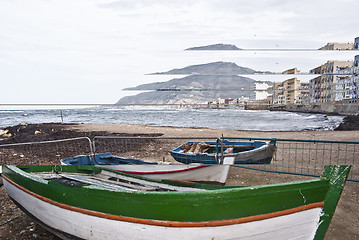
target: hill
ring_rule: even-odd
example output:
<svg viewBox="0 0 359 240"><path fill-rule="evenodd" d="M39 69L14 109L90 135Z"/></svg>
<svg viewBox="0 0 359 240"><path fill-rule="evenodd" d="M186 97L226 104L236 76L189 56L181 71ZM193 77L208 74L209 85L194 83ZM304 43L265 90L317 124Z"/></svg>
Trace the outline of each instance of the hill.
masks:
<svg viewBox="0 0 359 240"><path fill-rule="evenodd" d="M206 103L209 101L214 101L218 98L229 98L250 97L251 90L256 80L246 77L240 76L237 74L253 74L258 72L256 70L239 66L233 63L225 62L215 62L206 64L194 65L179 69L174 69L166 72L154 73L152 74L183 74L188 76L181 78L176 78L163 82L156 82L147 84L143 84L138 86L124 89L124 90L149 91L132 96L123 97L116 104L181 104Z"/></svg>
<svg viewBox="0 0 359 240"><path fill-rule="evenodd" d="M141 93L134 96L130 96L122 98L116 104L172 104L195 103L205 103L209 101L214 101L218 98L237 98L242 96L249 97L249 89L255 81L249 78L232 75L191 75L183 78L174 79L164 82L159 82L140 85L136 87L125 89L128 90L152 90L154 91Z"/></svg>
<svg viewBox="0 0 359 240"><path fill-rule="evenodd" d="M163 72L151 73L151 75L160 74L168 74L166 75L179 74L185 75L192 74L202 74L206 75L217 74L226 74L230 75L245 74L249 74L260 73L250 68L248 68L239 66L234 63L218 61L219 62L214 62L205 64L193 65L178 69L174 69L166 72Z"/></svg>
<svg viewBox="0 0 359 240"><path fill-rule="evenodd" d="M202 46L198 47L194 47L186 49L184 50L187 51L206 50L242 50L234 45L228 44L214 44L212 45Z"/></svg>

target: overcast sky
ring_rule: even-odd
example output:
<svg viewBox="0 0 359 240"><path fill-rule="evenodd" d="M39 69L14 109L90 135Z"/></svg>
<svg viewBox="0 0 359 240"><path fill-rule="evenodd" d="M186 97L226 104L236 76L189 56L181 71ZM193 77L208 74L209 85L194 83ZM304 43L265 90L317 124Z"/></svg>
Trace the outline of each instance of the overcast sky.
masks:
<svg viewBox="0 0 359 240"><path fill-rule="evenodd" d="M305 72L324 63L328 60L352 60L358 52L246 52L234 51L204 52L182 51L187 48L219 43L233 44L240 48L318 48L329 42L353 42L355 37L359 37L359 0L303 0L299 1L277 0L192 0L111 0L0 0L0 72L1 86L0 103L114 103L125 94L120 89L150 82L171 80L172 76L149 76L144 74L165 71L190 65L221 61L230 61L242 66L258 70L283 71L294 66Z"/></svg>

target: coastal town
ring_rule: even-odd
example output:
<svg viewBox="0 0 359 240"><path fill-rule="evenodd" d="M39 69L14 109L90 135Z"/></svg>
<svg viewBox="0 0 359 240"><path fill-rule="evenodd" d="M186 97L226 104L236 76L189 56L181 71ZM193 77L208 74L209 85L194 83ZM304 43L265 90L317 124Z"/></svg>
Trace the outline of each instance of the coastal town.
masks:
<svg viewBox="0 0 359 240"><path fill-rule="evenodd" d="M330 60L320 66L313 68L307 73L303 73L295 67L277 74L287 74L293 76L282 82L275 82L272 84L257 82L253 83L250 89L251 93L250 97L228 98L219 98L215 101L208 102L208 108L241 108L251 110L276 110L306 112L330 113L341 114L355 114L359 112L358 101L359 91L358 93L359 79L358 75L359 71L359 55L356 55L353 60L342 61ZM339 51L346 50L358 50L359 38L358 36L353 43L329 43L317 50L335 50ZM314 77L308 82L303 82L299 79L300 75L313 75Z"/></svg>

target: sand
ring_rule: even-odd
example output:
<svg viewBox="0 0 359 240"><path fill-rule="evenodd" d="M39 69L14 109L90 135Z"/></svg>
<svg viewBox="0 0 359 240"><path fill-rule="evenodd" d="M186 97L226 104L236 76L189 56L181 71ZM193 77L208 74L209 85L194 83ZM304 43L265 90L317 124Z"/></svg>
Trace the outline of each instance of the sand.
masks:
<svg viewBox="0 0 359 240"><path fill-rule="evenodd" d="M353 141L359 141L359 131L298 131L245 131L221 129L197 128L173 127L164 127L140 125L122 124L80 124L78 125L69 125L68 128L78 131L84 132L99 131L103 131L115 133L130 133L128 134L144 133L151 134L149 133L161 134L165 137L218 137L222 136L229 137L241 137L264 138L300 139L319 140Z"/></svg>

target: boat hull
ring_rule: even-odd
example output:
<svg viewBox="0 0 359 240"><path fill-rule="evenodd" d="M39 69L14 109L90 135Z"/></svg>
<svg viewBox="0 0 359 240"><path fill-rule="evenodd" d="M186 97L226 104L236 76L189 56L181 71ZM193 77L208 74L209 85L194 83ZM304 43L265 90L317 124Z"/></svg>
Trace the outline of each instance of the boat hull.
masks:
<svg viewBox="0 0 359 240"><path fill-rule="evenodd" d="M250 147L253 146L253 149L248 150L239 152L238 153L228 154L228 156L234 156L234 164L270 164L274 153L276 149L275 142L245 142L237 142L223 141L225 148L230 146L234 146L238 145ZM220 155L218 158L215 154L203 153L199 153L195 154L191 153L186 153L182 152L181 146L170 151L171 155L176 161L187 164L192 163L215 164L220 163ZM203 142L211 145L216 145L216 142ZM221 152L219 148L217 152ZM187 142L190 143L195 143L193 142Z"/></svg>
<svg viewBox="0 0 359 240"><path fill-rule="evenodd" d="M57 206L47 199L40 199L34 195L25 192L5 180L5 186L8 193L15 202L24 209L30 216L56 235L64 239L154 239L248 239L260 239L267 240L268 238L277 239L313 239L316 231L321 212L321 205L307 210L297 211L293 210L293 213L287 214L283 214L279 213L280 216L274 217L270 217L252 221L245 221L242 223L220 226L206 227L182 227L160 226L119 220L109 219L104 216L100 217L93 213L93 215L86 214L82 209L77 209L70 206ZM71 220L76 218L76 222Z"/></svg>

